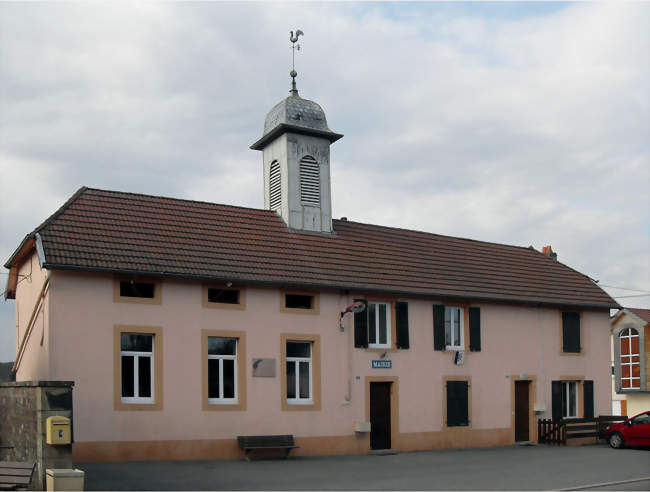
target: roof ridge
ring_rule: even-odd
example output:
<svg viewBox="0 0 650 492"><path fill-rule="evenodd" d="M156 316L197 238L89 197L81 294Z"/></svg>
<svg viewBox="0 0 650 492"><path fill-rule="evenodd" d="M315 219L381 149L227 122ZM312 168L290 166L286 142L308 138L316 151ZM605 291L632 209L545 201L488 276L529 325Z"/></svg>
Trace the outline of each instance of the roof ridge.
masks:
<svg viewBox="0 0 650 492"><path fill-rule="evenodd" d="M364 225L380 229L385 229L395 231L401 231L412 232L425 235L458 240L484 244L502 246L510 248L514 248L527 250L532 249L536 251L535 249L527 246L521 246L503 243L487 241L463 237L442 234L426 231L415 229L409 229L401 227L389 226L346 220L334 219L332 220L344 224L355 224Z"/></svg>
<svg viewBox="0 0 650 492"><path fill-rule="evenodd" d="M198 200L157 195L147 194L143 193L129 192L96 188L87 188L87 191L96 191L106 193L113 193L121 195L129 195L135 197L140 197L153 198L181 202L208 205L214 205L231 208L247 210L252 210L260 212L264 212L269 215L273 214L278 215L273 211L260 208L250 207L213 202L202 200Z"/></svg>

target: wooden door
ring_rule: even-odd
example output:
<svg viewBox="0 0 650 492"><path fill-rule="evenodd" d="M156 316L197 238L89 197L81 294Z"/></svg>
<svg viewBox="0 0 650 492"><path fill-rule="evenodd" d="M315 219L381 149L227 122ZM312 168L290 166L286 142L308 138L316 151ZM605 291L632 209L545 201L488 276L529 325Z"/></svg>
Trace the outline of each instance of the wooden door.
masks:
<svg viewBox="0 0 650 492"><path fill-rule="evenodd" d="M515 441L530 441L529 426L530 415L529 400L529 381L515 381Z"/></svg>
<svg viewBox="0 0 650 492"><path fill-rule="evenodd" d="M391 386L391 382L370 382L370 420L371 426L370 441L371 449L391 449L391 406L390 402Z"/></svg>

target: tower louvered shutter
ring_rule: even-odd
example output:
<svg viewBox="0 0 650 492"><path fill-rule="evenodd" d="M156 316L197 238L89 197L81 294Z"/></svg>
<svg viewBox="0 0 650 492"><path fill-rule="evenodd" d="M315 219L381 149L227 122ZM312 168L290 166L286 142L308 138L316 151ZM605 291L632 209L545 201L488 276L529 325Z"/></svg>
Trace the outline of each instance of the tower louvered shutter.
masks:
<svg viewBox="0 0 650 492"><path fill-rule="evenodd" d="M309 205L320 206L320 178L318 162L310 156L306 156L300 160L300 180L301 202L302 204Z"/></svg>
<svg viewBox="0 0 650 492"><path fill-rule="evenodd" d="M269 184L270 188L270 209L274 210L281 207L281 174L280 165L276 160L271 164L270 173L270 180Z"/></svg>

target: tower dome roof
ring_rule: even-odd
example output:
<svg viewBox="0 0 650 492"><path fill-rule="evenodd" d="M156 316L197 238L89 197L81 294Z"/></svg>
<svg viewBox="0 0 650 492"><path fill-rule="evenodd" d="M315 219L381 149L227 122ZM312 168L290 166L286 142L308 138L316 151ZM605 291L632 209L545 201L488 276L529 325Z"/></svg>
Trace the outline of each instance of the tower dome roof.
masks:
<svg viewBox="0 0 650 492"><path fill-rule="evenodd" d="M324 112L320 105L313 101L302 98L296 94L292 94L274 106L266 115L264 127L264 136L280 124L288 124L321 131L331 132L327 125L326 117Z"/></svg>
<svg viewBox="0 0 650 492"><path fill-rule="evenodd" d="M325 138L333 142L339 139L344 135L336 133L329 129L324 111L319 104L313 101L301 98L294 86L289 96L274 106L266 115L264 126L263 136L250 147L255 150L262 150L266 144L286 132L290 132L318 136Z"/></svg>

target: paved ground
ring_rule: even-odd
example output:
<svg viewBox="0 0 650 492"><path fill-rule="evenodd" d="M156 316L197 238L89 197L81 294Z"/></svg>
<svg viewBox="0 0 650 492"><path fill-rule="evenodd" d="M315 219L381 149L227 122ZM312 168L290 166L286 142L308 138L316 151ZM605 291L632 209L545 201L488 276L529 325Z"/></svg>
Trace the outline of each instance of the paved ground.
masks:
<svg viewBox="0 0 650 492"><path fill-rule="evenodd" d="M386 456L304 457L259 460L249 463L242 460L208 461L109 463L83 463L78 466L86 472L86 490L551 490L580 487L636 479L646 477L646 481L596 487L592 490L650 490L650 451L646 449L629 449L613 450L604 444L575 447L527 446L404 453Z"/></svg>

